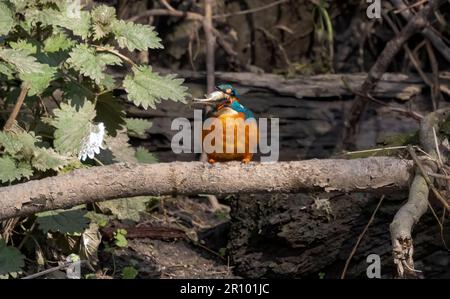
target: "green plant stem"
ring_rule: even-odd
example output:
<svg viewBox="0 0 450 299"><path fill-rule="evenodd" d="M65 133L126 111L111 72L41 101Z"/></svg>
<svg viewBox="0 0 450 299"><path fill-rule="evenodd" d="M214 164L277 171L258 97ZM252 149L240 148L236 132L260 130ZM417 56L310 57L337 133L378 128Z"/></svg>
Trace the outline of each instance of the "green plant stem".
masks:
<svg viewBox="0 0 450 299"><path fill-rule="evenodd" d="M128 63L132 66L135 67L137 66L136 63L131 60L131 59L117 51L106 47L95 45L91 45L96 48L97 51L102 52L107 52L117 56Z"/></svg>

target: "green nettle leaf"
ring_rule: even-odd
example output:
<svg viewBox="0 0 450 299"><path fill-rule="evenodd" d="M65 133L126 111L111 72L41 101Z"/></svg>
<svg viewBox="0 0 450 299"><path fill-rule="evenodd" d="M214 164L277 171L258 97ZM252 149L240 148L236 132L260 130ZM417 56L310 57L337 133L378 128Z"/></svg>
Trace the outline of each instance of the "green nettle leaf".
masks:
<svg viewBox="0 0 450 299"><path fill-rule="evenodd" d="M68 82L63 85L63 98L70 101L72 106L74 106L78 111L79 107L80 107L84 105L85 101L90 100L94 98L94 95L92 91L88 89L89 88L79 83L71 81Z"/></svg>
<svg viewBox="0 0 450 299"><path fill-rule="evenodd" d="M19 40L16 42L10 42L9 45L10 45L12 49L18 50L22 50L28 55L36 54L37 52L37 46L30 43L25 40Z"/></svg>
<svg viewBox="0 0 450 299"><path fill-rule="evenodd" d="M28 96L39 95L43 93L46 89L50 85L51 81L55 79L56 72L56 68L50 66L44 63L42 68L43 72L41 73L24 73L19 75L20 79L24 81L25 84L29 87Z"/></svg>
<svg viewBox="0 0 450 299"><path fill-rule="evenodd" d="M61 154L78 155L82 145L82 141L89 135L92 121L96 117L95 106L90 101L86 101L78 110L70 104L62 103L60 109L55 109L54 112L55 117L50 123L56 128L54 136L55 136L54 145L56 150Z"/></svg>
<svg viewBox="0 0 450 299"><path fill-rule="evenodd" d="M18 249L14 247L8 246L4 240L0 239L0 275L9 274L7 273L17 272L21 271L25 264L24 260L25 258Z"/></svg>
<svg viewBox="0 0 450 299"><path fill-rule="evenodd" d="M11 8L6 1L2 0L1 2L0 0L0 35L7 35L13 27L14 25L14 13Z"/></svg>
<svg viewBox="0 0 450 299"><path fill-rule="evenodd" d="M60 10L52 9L44 9L37 14L33 15L25 16L30 19L33 18L35 22L40 22L46 25L51 25L56 26L67 29L72 31L74 35L82 37L84 39L88 39L91 25L91 20L90 13L86 11L79 11L79 14L70 8L65 6L66 5L61 5ZM59 3L66 4L66 1L59 1Z"/></svg>
<svg viewBox="0 0 450 299"><path fill-rule="evenodd" d="M34 133L32 132L29 133L17 126L14 126L11 131L5 132L0 132L0 146L3 146L5 152L13 156L25 158L29 158L33 156L33 154L35 147L35 143L41 139L35 137Z"/></svg>
<svg viewBox="0 0 450 299"><path fill-rule="evenodd" d="M93 36L94 40L98 40L110 34L112 30L111 25L113 22L117 21L115 8L108 6L104 5L100 5L92 10L91 14L93 26L93 32L94 30Z"/></svg>
<svg viewBox="0 0 450 299"><path fill-rule="evenodd" d="M50 169L57 171L63 167L68 164L69 160L68 158L57 153L51 148L37 148L35 151L34 157L32 160L32 166L40 171L46 171Z"/></svg>
<svg viewBox="0 0 450 299"><path fill-rule="evenodd" d="M146 149L143 147L141 146L136 149L136 153L135 155L139 163L149 164L153 164L158 162L157 158L151 153Z"/></svg>
<svg viewBox="0 0 450 299"><path fill-rule="evenodd" d="M99 157L101 161L105 164L112 164L118 162L136 163L138 162L135 156L135 151L128 142L129 138L124 129L123 131L119 131L115 137L107 136L105 139L105 143L107 147L107 151L101 152Z"/></svg>
<svg viewBox="0 0 450 299"><path fill-rule="evenodd" d="M66 50L72 47L75 43L75 42L68 37L63 33L59 33L57 34L53 34L44 41L44 51L51 53L57 52L62 50Z"/></svg>
<svg viewBox="0 0 450 299"><path fill-rule="evenodd" d="M121 65L121 60L114 55L107 53L101 53L97 54L94 48L91 48L84 44L81 44L71 50L70 57L67 61L71 66L73 68L78 71L85 76L89 77L99 84L105 79L105 70L107 65Z"/></svg>
<svg viewBox="0 0 450 299"><path fill-rule="evenodd" d="M133 22L127 22L122 20L118 20L111 24L112 30L118 43L120 48L126 48L131 51L138 50L143 51L149 49L147 48L153 49L162 48L161 39L156 35L158 34L154 31L154 27L146 25L131 23Z"/></svg>
<svg viewBox="0 0 450 299"><path fill-rule="evenodd" d="M29 4L30 0L10 0L10 2L14 4L16 11L20 11L22 10Z"/></svg>
<svg viewBox="0 0 450 299"><path fill-rule="evenodd" d="M69 233L81 233L88 227L90 220L84 216L86 214L86 210L78 208L75 208L70 210L60 210L48 211L36 214L36 221L39 225L39 227L43 232L47 232L52 231L52 232Z"/></svg>
<svg viewBox="0 0 450 299"><path fill-rule="evenodd" d="M97 53L97 58L101 61L106 65L122 65L122 61L120 58L113 54L107 53L99 53L98 55Z"/></svg>
<svg viewBox="0 0 450 299"><path fill-rule="evenodd" d="M162 76L153 72L150 66L133 67L133 75L127 75L123 81L123 85L128 94L128 99L137 106L141 105L145 110L149 107L156 109L156 103L158 103L162 100L168 100L185 102L183 101L187 95L187 87L182 85L184 79L175 78L175 75L170 75Z"/></svg>
<svg viewBox="0 0 450 299"><path fill-rule="evenodd" d="M43 69L45 65L38 62L35 57L28 55L27 51L22 49L10 49L0 48L0 59L1 59L15 66L16 69L21 73L43 73L44 71Z"/></svg>
<svg viewBox="0 0 450 299"><path fill-rule="evenodd" d="M14 182L12 181L18 180L24 177L29 178L33 173L31 166L28 164L23 162L18 164L12 157L4 155L4 156L0 157L0 182L3 183Z"/></svg>
<svg viewBox="0 0 450 299"><path fill-rule="evenodd" d="M0 63L0 74L6 76L7 80L12 80L14 77L14 71L8 64L1 62Z"/></svg>
<svg viewBox="0 0 450 299"><path fill-rule="evenodd" d="M142 138L144 139L148 137L146 131L152 127L152 122L144 119L132 118L127 118L126 121L127 132L131 137Z"/></svg>
<svg viewBox="0 0 450 299"><path fill-rule="evenodd" d="M100 86L102 91L107 90L112 90L116 88L116 81L113 76L109 74L105 74L105 75L104 79L100 81Z"/></svg>
<svg viewBox="0 0 450 299"><path fill-rule="evenodd" d="M112 91L107 93L103 94L98 97L96 106L97 114L95 121L104 123L108 134L113 137L117 135L117 131L121 129L125 124L125 112L121 103L114 97Z"/></svg>
<svg viewBox="0 0 450 299"><path fill-rule="evenodd" d="M13 155L19 152L23 147L23 143L14 135L7 133L3 131L0 131L0 145L4 148L6 153Z"/></svg>

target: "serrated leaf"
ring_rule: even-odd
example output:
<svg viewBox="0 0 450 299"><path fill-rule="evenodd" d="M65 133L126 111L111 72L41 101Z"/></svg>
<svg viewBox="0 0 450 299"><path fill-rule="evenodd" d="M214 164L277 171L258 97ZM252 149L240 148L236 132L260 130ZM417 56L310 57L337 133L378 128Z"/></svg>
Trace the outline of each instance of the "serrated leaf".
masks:
<svg viewBox="0 0 450 299"><path fill-rule="evenodd" d="M66 155L66 154L78 156L84 139L90 134L91 122L96 117L95 107L91 102L87 101L78 110L70 104L62 103L60 108L54 110L55 119L51 120L51 124L56 128L54 136L55 136L54 145L56 150L61 154Z"/></svg>
<svg viewBox="0 0 450 299"><path fill-rule="evenodd" d="M114 7L108 6L103 4L94 8L91 12L92 20L94 23L109 24L116 20L116 11Z"/></svg>
<svg viewBox="0 0 450 299"><path fill-rule="evenodd" d="M63 97L65 100L69 100L72 106L73 106L78 110L80 107L84 105L85 101L94 99L94 95L91 90L80 83L70 81L66 83L65 83L63 87Z"/></svg>
<svg viewBox="0 0 450 299"><path fill-rule="evenodd" d="M107 164L111 164L116 162L120 162L137 163L137 160L135 156L135 151L128 142L129 138L125 131L119 131L115 137L108 136L105 140L106 145L108 150L111 152L112 156L110 157L101 156L101 160Z"/></svg>
<svg viewBox="0 0 450 299"><path fill-rule="evenodd" d="M116 21L116 13L114 8L109 6L104 5L100 5L95 8L91 11L91 14L93 26L93 36L94 40L98 40L106 36L112 32L111 24Z"/></svg>
<svg viewBox="0 0 450 299"><path fill-rule="evenodd" d="M36 214L36 221L39 225L39 227L43 232L47 232L52 231L52 232L69 233L81 233L84 229L88 227L89 219L84 216L86 214L86 210L77 208L69 210L60 210L48 211Z"/></svg>
<svg viewBox="0 0 450 299"><path fill-rule="evenodd" d="M17 163L12 157L8 156L0 157L0 182L3 183L14 182L12 181L18 180L24 177L29 178L33 173L30 165L26 163L22 162L23 163Z"/></svg>
<svg viewBox="0 0 450 299"><path fill-rule="evenodd" d="M26 50L20 49L12 49L0 48L0 59L1 59L15 66L16 69L21 73L43 73L44 71L43 69L44 65L38 62L37 62L36 58L27 54Z"/></svg>
<svg viewBox="0 0 450 299"><path fill-rule="evenodd" d="M44 42L44 51L51 53L57 52L62 50L66 50L72 47L72 46L76 43L63 33L59 33L57 34L53 34L47 38Z"/></svg>
<svg viewBox="0 0 450 299"><path fill-rule="evenodd" d="M146 131L152 127L152 122L148 120L136 118L127 118L126 121L126 125L128 134L132 137L143 138L143 139L147 138L147 133Z"/></svg>
<svg viewBox="0 0 450 299"><path fill-rule="evenodd" d="M20 272L25 265L24 261L25 257L18 249L14 247L8 246L4 240L0 239L0 275L2 275L14 272Z"/></svg>
<svg viewBox="0 0 450 299"><path fill-rule="evenodd" d="M5 76L7 80L12 80L14 77L14 70L7 64L3 62L0 62L0 74L4 75Z"/></svg>
<svg viewBox="0 0 450 299"><path fill-rule="evenodd" d="M175 78L175 75L170 75L162 76L153 72L150 66L133 67L133 75L127 75L123 81L123 85L128 94L128 99L137 106L141 105L145 110L149 107L156 109L156 103L158 103L162 100L168 100L184 102L187 95L187 87L183 86L182 84L184 80Z"/></svg>
<svg viewBox="0 0 450 299"><path fill-rule="evenodd" d="M35 143L41 140L35 136L33 132L27 132L18 126L14 125L9 131L5 132L0 132L0 146L4 147L6 153L10 154L12 156L17 156L23 158L28 158L32 157L35 147Z"/></svg>
<svg viewBox="0 0 450 299"><path fill-rule="evenodd" d="M23 143L14 135L1 131L0 134L0 146L4 147L6 153L13 155L19 152L23 147Z"/></svg>
<svg viewBox="0 0 450 299"><path fill-rule="evenodd" d="M107 90L112 90L116 88L116 81L113 76L109 74L105 74L105 75L104 79L101 80L99 85L100 85L102 91Z"/></svg>
<svg viewBox="0 0 450 299"><path fill-rule="evenodd" d="M103 94L98 97L96 106L97 114L95 121L104 123L107 131L110 136L116 136L118 130L122 129L123 125L125 125L125 112L121 103L114 97L112 91L107 93Z"/></svg>
<svg viewBox="0 0 450 299"><path fill-rule="evenodd" d="M16 42L10 42L9 45L10 45L12 49L19 50L21 50L28 55L36 54L37 50L37 46L25 40L19 40Z"/></svg>
<svg viewBox="0 0 450 299"><path fill-rule="evenodd" d="M28 96L39 95L43 93L50 84L55 78L56 72L56 68L50 66L46 64L42 64L42 73L24 73L19 75L20 79L29 87Z"/></svg>
<svg viewBox="0 0 450 299"><path fill-rule="evenodd" d="M30 1L31 0L10 0L11 4L12 2L14 6L16 10L16 11L20 11L24 9Z"/></svg>
<svg viewBox="0 0 450 299"><path fill-rule="evenodd" d="M3 1L0 1L0 35L7 35L13 27L14 25L14 13L10 6L7 2Z"/></svg>
<svg viewBox="0 0 450 299"><path fill-rule="evenodd" d="M106 65L122 65L122 60L117 56L113 54L109 53L98 53L96 57Z"/></svg>
<svg viewBox="0 0 450 299"><path fill-rule="evenodd" d="M111 27L120 48L126 48L130 51L139 50L143 51L149 49L147 48L153 49L162 48L161 39L156 35L158 34L154 31L154 27L146 25L132 23L121 20L119 20L112 23Z"/></svg>
<svg viewBox="0 0 450 299"><path fill-rule="evenodd" d="M91 25L91 18L89 12L85 11L77 11L66 5L70 2L60 1L61 5L59 9L48 8L38 12L32 15L26 13L26 17L34 23L39 22L45 25L51 25L56 26L67 29L72 31L74 35L80 36L84 39L88 38ZM72 2L73 4L77 2Z"/></svg>
<svg viewBox="0 0 450 299"><path fill-rule="evenodd" d="M158 162L157 158L151 153L146 149L143 147L141 146L137 148L136 151L135 155L139 163L149 164L153 164Z"/></svg>
<svg viewBox="0 0 450 299"><path fill-rule="evenodd" d="M94 48L91 48L85 44L81 44L74 48L73 48L69 55L70 57L67 61L71 66L74 69L78 71L85 76L89 77L99 84L105 79L105 70L107 65L114 65L121 64L121 60L113 55L106 53L101 53L97 54Z"/></svg>
<svg viewBox="0 0 450 299"><path fill-rule="evenodd" d="M40 171L46 171L50 169L57 171L63 167L69 162L68 158L57 153L51 148L37 148L34 153L34 157L32 160L32 166Z"/></svg>

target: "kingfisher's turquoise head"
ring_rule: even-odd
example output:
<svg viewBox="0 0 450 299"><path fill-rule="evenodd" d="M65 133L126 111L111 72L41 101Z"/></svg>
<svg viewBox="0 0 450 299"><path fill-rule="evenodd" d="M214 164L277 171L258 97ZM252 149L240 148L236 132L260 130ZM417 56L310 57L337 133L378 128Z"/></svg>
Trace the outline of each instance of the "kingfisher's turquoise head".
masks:
<svg viewBox="0 0 450 299"><path fill-rule="evenodd" d="M237 90L230 84L221 84L217 86L216 85L216 89L222 92L234 97L239 98L239 96Z"/></svg>

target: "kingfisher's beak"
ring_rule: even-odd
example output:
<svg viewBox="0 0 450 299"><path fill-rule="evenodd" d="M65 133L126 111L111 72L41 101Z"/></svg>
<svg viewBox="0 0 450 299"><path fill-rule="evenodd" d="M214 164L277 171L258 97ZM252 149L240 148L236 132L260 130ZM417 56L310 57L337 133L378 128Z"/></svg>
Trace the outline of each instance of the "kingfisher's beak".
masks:
<svg viewBox="0 0 450 299"><path fill-rule="evenodd" d="M217 102L222 100L226 98L226 94L221 91L216 91L209 94L210 95L205 95L206 98L203 99L193 98L194 103L195 102L206 103Z"/></svg>

